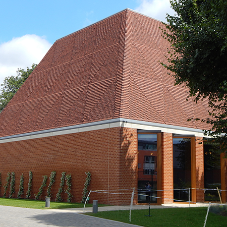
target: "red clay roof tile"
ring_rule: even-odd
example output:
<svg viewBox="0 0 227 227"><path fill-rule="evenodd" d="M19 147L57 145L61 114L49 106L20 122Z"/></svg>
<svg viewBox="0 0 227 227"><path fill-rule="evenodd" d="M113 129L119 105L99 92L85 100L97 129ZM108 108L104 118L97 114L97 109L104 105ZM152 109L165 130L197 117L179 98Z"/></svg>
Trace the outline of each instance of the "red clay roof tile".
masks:
<svg viewBox="0 0 227 227"><path fill-rule="evenodd" d="M174 86L174 78L167 74L167 70L159 63L166 61L165 55L170 44L162 36L162 23L127 9L81 30L60 39L55 42L43 59L0 115L0 136L5 136L66 126L74 125L108 119L123 118L187 127L204 129L206 125L200 122L188 122L187 119L193 117L207 117L207 102L194 103L191 98L187 101L188 90L182 86Z"/></svg>

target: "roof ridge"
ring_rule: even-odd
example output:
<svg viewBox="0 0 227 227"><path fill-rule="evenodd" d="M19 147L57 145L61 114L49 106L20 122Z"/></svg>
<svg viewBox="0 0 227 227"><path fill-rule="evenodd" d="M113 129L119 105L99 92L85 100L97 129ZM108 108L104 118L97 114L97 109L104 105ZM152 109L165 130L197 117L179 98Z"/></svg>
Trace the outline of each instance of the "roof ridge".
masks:
<svg viewBox="0 0 227 227"><path fill-rule="evenodd" d="M65 38L74 34L78 32L81 32L86 29L90 27L100 23L116 15L123 13L125 11L129 11L127 10L134 11L128 8L125 8L127 9L122 10L119 12L113 14L109 16L98 21L87 26L78 30L67 35L60 38L55 41L56 42Z"/></svg>
<svg viewBox="0 0 227 227"><path fill-rule="evenodd" d="M135 10L129 9L128 10L130 11L138 14L143 16L154 20L159 22L164 23L164 22L150 16L144 14Z"/></svg>
<svg viewBox="0 0 227 227"><path fill-rule="evenodd" d="M67 37L72 35L76 33L84 30L99 23L108 19L111 17L115 16L115 15L123 13L125 10L125 12L130 11L135 13L146 17L152 19L163 23L163 22L159 20L152 17L146 15L142 13L141 13L129 8L125 8L127 9L122 10L107 17L102 19L87 26L78 30L67 35L60 38L55 41L56 42Z"/></svg>

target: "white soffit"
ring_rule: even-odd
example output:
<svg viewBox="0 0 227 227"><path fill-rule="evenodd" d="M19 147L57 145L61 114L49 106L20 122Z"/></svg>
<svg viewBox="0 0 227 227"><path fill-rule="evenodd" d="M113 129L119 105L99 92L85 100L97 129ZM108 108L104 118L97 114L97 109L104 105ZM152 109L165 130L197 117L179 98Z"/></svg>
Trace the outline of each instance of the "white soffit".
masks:
<svg viewBox="0 0 227 227"><path fill-rule="evenodd" d="M97 130L105 129L109 128L122 127L137 129L141 130L158 131L169 133L184 135L193 135L197 137L204 137L203 130L191 128L182 127L170 125L161 124L135 120L120 118L115 119L107 120L78 125L59 128L52 129L21 134L3 137L0 137L0 143L4 143L25 140L34 139L46 137L63 135L68 134L83 132Z"/></svg>

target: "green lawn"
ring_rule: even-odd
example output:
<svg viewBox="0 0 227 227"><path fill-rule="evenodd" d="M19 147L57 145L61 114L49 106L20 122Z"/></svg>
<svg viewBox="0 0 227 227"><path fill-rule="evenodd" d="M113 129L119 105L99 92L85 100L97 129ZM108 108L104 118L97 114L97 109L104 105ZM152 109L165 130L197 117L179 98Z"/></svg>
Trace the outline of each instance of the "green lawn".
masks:
<svg viewBox="0 0 227 227"><path fill-rule="evenodd" d="M44 209L55 209L74 208L83 208L84 206L84 204L80 203L72 203L54 202L50 202L50 208L45 208L45 201L32 200L26 199L16 199L0 198L0 205L8 206L21 207L25 208ZM91 204L86 204L86 207L90 207L93 205Z"/></svg>
<svg viewBox="0 0 227 227"><path fill-rule="evenodd" d="M151 217L145 216L149 214L148 210L132 210L131 223L132 224L138 225L146 227L203 227L207 210L207 208L167 208L163 209L151 209ZM98 212L97 214L89 213L88 215L109 219L124 222L129 224L129 211L107 211L105 212ZM227 216L222 216L216 215L212 213L209 213L206 227L227 227Z"/></svg>

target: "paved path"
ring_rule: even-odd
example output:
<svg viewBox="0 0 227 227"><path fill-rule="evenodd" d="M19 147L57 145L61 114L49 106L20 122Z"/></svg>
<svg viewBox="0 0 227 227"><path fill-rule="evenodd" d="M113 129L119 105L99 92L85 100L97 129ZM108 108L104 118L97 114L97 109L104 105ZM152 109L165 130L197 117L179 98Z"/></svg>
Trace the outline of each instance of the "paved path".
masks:
<svg viewBox="0 0 227 227"><path fill-rule="evenodd" d="M59 210L58 209L54 210L43 210L35 209L23 208L4 206L0 206L0 227L44 227L48 226L49 227L82 227L136 227L136 225L132 225L115 221L94 217L81 214L81 209L79 212L75 209Z"/></svg>
<svg viewBox="0 0 227 227"><path fill-rule="evenodd" d="M83 216L83 212L92 212L92 207L87 208L83 209L84 208L59 209L44 209L46 210L24 208L5 206L0 206L0 227L54 227L132 227L137 225L132 225L115 221L84 215ZM129 210L129 206L108 206L106 207L99 207L98 210L100 211L115 210ZM170 204L167 206L151 206L151 209L155 209L159 208L161 209L171 207L188 207L188 204ZM132 209L148 209L148 205L135 205ZM208 204L194 204L193 206L205 206Z"/></svg>

